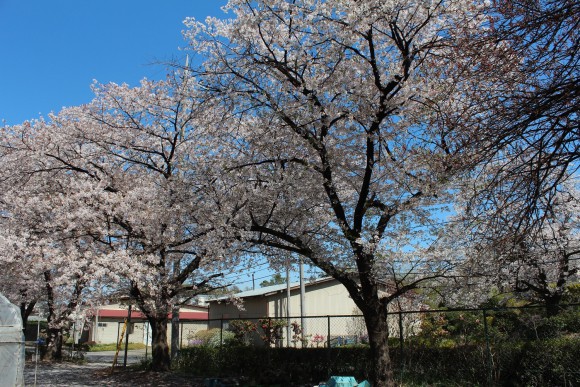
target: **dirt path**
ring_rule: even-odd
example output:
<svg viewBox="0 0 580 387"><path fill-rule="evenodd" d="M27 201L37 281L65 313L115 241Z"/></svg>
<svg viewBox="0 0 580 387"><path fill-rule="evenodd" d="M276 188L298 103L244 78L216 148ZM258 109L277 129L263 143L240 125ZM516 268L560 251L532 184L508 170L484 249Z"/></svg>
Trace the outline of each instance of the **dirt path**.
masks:
<svg viewBox="0 0 580 387"><path fill-rule="evenodd" d="M77 387L84 386L149 386L154 387L203 386L203 380L185 375L173 373L155 373L135 370L130 368L117 370L111 375L109 363L93 363L77 364L64 362L62 363L39 363L36 372L36 386L73 386ZM27 362L25 369L25 386L35 386L35 362Z"/></svg>

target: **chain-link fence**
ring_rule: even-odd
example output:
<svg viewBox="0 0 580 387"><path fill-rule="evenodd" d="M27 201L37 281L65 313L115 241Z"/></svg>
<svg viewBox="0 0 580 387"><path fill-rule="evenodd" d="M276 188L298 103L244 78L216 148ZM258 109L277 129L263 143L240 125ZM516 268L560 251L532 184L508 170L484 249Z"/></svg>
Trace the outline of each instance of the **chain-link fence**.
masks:
<svg viewBox="0 0 580 387"><path fill-rule="evenodd" d="M462 385L466 383L476 385L580 385L580 373L578 369L580 354L580 304L561 306L559 314L548 316L544 307L513 307L469 309L406 311L391 313L388 318L390 353L397 378L406 383L443 383L447 385ZM368 337L363 317L354 315L336 316L299 316L287 318L217 319L208 321L214 347L226 349L241 343L247 348L318 349L306 351L284 352L286 357L291 356L297 368L305 369L301 357L307 362L317 361L318 369L325 368L328 375L347 372L365 377L371 362L368 356ZM187 340L190 346L203 345L200 336L193 335ZM274 355L268 355L269 362L274 360ZM316 353L313 359L308 353Z"/></svg>

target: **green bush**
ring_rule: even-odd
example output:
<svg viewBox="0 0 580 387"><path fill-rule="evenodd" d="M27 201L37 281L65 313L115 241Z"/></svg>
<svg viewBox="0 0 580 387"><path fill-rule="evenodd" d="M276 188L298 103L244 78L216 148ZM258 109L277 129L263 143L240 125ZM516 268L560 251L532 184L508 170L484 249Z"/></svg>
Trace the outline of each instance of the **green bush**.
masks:
<svg viewBox="0 0 580 387"><path fill-rule="evenodd" d="M229 323L229 328L233 333L236 341L240 344L249 345L250 341L250 335L257 330L257 324L249 320L231 320Z"/></svg>
<svg viewBox="0 0 580 387"><path fill-rule="evenodd" d="M487 338L493 342L521 340L533 340L554 338L571 333L580 333L580 308L575 307L562 310L557 316L546 317L542 308L496 310L492 309L486 311L487 332ZM411 340L436 346L451 347L455 345L482 344L486 341L485 328L482 311L447 311L449 312L426 313L421 320L421 333L411 338Z"/></svg>
<svg viewBox="0 0 580 387"><path fill-rule="evenodd" d="M242 376L259 384L270 384L284 382L289 382L293 385L308 383L316 383L327 379L330 374L342 374L355 375L362 380L366 378L368 367L368 348L333 348L330 354L327 348L279 348L236 346L218 348L204 347L190 347L182 350L176 366L179 369L200 377L209 377L219 375Z"/></svg>
<svg viewBox="0 0 580 387"><path fill-rule="evenodd" d="M197 376L210 377L219 375L221 365L219 361L219 349L214 347L204 346L197 346L193 347L183 348L180 352L179 356L173 364L173 368L187 371L187 372Z"/></svg>
<svg viewBox="0 0 580 387"><path fill-rule="evenodd" d="M189 338L188 339L195 341L200 345L203 346L207 346L209 341L214 337L217 335L219 337L221 329L219 328L212 328L214 329L206 330L201 330L196 332L192 335L187 337Z"/></svg>
<svg viewBox="0 0 580 387"><path fill-rule="evenodd" d="M87 347L87 351L91 352L106 351L114 351L118 348L116 343L111 343L109 344L98 344L88 345ZM128 345L128 349L131 350L145 349L145 344L141 343L129 343ZM126 348L125 347L125 343L122 343L122 349Z"/></svg>
<svg viewBox="0 0 580 387"><path fill-rule="evenodd" d="M534 340L526 342L507 342L491 343L491 360L485 344L444 346L427 343L406 342L402 356L398 347L391 348L391 357L395 374L406 385L470 386L485 385L490 377L494 385L511 386L580 385L580 375L576 373L577 361L580 357L580 337ZM243 377L258 384L287 382L293 385L315 383L326 379L331 375L352 375L361 380L368 378L370 363L368 348L363 346L331 348L276 348L239 346L209 347L187 347L181 351L176 367L197 376L204 377L223 375Z"/></svg>
<svg viewBox="0 0 580 387"><path fill-rule="evenodd" d="M234 332L224 330L221 334L217 334L213 336L208 340L207 345L214 348L220 347L221 345L230 346L236 344L237 342Z"/></svg>
<svg viewBox="0 0 580 387"><path fill-rule="evenodd" d="M515 378L518 385L527 386L547 386L566 385L575 386L580 385L580 374L578 371L578 359L580 359L580 338L577 337L573 338L561 338L538 341L530 341L523 346L520 357L520 361L515 367L516 371Z"/></svg>
<svg viewBox="0 0 580 387"><path fill-rule="evenodd" d="M580 375L577 371L577 363L580 358L580 308L563 309L557 316L546 317L541 309L519 309L487 310L485 322L481 311L425 313L420 333L405 340L402 351L398 337L389 338L390 352L394 374L403 386L476 386L488 384L489 379L494 386L580 385ZM269 346L257 347L236 345L235 340L229 345L183 349L177 368L204 377L217 375L244 376L249 383L266 384L286 383L291 385L314 384L327 379L331 375L353 375L358 380L368 379L370 366L369 349L367 345L351 345L339 347L303 348L273 348ZM211 337L219 336L219 330Z"/></svg>
<svg viewBox="0 0 580 387"><path fill-rule="evenodd" d="M232 345L236 343L236 338L233 332L224 330L223 333L220 328L214 328L209 330L202 330L197 332L193 335L188 337L189 340L195 343L194 346L211 347L219 347L223 344L224 345Z"/></svg>

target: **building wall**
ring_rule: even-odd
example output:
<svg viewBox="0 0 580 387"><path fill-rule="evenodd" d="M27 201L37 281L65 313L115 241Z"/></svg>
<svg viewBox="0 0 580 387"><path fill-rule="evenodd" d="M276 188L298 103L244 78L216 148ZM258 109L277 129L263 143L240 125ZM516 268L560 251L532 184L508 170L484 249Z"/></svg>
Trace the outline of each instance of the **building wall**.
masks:
<svg viewBox="0 0 580 387"><path fill-rule="evenodd" d="M289 318L286 310L287 298L286 289L260 295L249 296L243 299L244 310L238 309L234 304L223 302L219 303L214 301L210 302L209 312L210 328L222 328L228 330L230 319L247 319L257 323L259 318L267 318L287 320L288 324L297 323L303 330L304 343L299 340L297 335L287 329L283 330L284 339L280 340L276 345L301 347L306 345L310 347L333 346L365 342L369 339L362 314L348 293L345 287L336 280L328 279L306 285L304 316L301 316L300 299L300 289L296 287L291 289ZM408 336L416 334L420 328L420 319L415 315L402 314L403 335ZM390 336L395 337L399 336L399 314L391 314L388 318ZM261 329L249 339L253 343L260 343ZM393 303L392 313L398 311Z"/></svg>
<svg viewBox="0 0 580 387"><path fill-rule="evenodd" d="M124 321L114 318L100 318L97 325L93 330L94 334L93 338L89 338L90 341L94 341L98 344L107 344L116 343L123 328ZM136 321L131 323L133 326L133 332L129 334L129 343L142 343L144 335L144 327L143 321Z"/></svg>
<svg viewBox="0 0 580 387"><path fill-rule="evenodd" d="M243 299L243 310L232 303L224 301L218 302L210 302L209 313L209 319L252 318L261 318L266 317L279 318L287 316L286 309L287 299L286 290L274 293L250 297ZM305 288L305 316L348 315L356 314L356 305L349 295L345 287L336 280L331 280L322 282L310 284ZM294 287L291 291L290 304L290 316L301 316L300 299L300 289Z"/></svg>
<svg viewBox="0 0 580 387"><path fill-rule="evenodd" d="M268 305L265 296L249 297L243 304L243 309L240 309L232 303L228 302L211 302L209 308L209 329L216 328L221 328L221 321L218 319L254 319L266 317L268 314Z"/></svg>
<svg viewBox="0 0 580 387"><path fill-rule="evenodd" d="M104 318L99 321L99 325L96 337L89 337L89 341L94 341L100 344L108 344L118 342L119 336L122 330L124 322L117 319ZM188 338L193 336L198 331L208 329L208 323L205 319L200 321L179 321L180 341L182 346L188 346ZM151 330L147 321L138 320L132 322L133 330L129 335L129 343L151 343ZM168 325L168 342L170 341L172 329L170 322Z"/></svg>
<svg viewBox="0 0 580 387"><path fill-rule="evenodd" d="M234 304L230 302L211 302L209 309L209 319L219 319L223 318L227 319L232 318L261 318L267 316L267 304L265 296L258 296L246 299L243 303L243 308L239 308Z"/></svg>
<svg viewBox="0 0 580 387"><path fill-rule="evenodd" d="M350 315L359 313L354 302L350 297L345 287L336 280L331 280L323 282L311 284L305 288L305 307L304 316ZM287 316L286 310L287 298L286 291L268 296L268 317L272 317L279 318ZM301 316L300 299L300 289L292 289L290 300L290 316Z"/></svg>
<svg viewBox="0 0 580 387"><path fill-rule="evenodd" d="M127 306L118 304L113 304L100 308L99 317L92 320L92 325L88 335L88 341L93 341L100 344L108 344L118 342L124 323L124 316L127 312ZM143 317L139 318L132 317L131 326L132 330L129 335L129 343L151 343L151 330L147 321ZM186 346L188 342L188 336L192 336L196 331L208 329L208 325L207 320L180 320L180 338L182 346ZM199 307L188 307L181 308L181 312L196 312L207 313L207 308ZM123 317L103 317L104 310L122 312ZM170 340L172 328L169 320L168 327L168 341Z"/></svg>
<svg viewBox="0 0 580 387"><path fill-rule="evenodd" d="M349 316L360 313L354 302L350 297L345 287L336 280L330 280L309 284L305 289L305 307L304 314L305 318L301 318L300 297L300 288L291 288L290 305L290 316L289 323L296 322L304 329L305 335L311 339L316 335L322 336L327 339L330 324L330 333L331 337L350 335L359 335L361 322L361 318L343 317L334 317L329 320L327 317L311 317L315 316ZM226 330L229 325L228 319L249 319L257 321L258 318L268 317L278 319L284 319L288 317L286 309L287 299L287 294L285 290L263 295L248 297L243 300L244 310L240 310L232 303L220 302L211 302L209 309L210 328L219 328L223 326ZM292 338L293 332L284 331L284 336ZM284 346L289 342L284 339Z"/></svg>
<svg viewBox="0 0 580 387"><path fill-rule="evenodd" d="M209 329L208 321L189 321L187 322L182 322L180 336L180 342L182 347L188 346L196 332ZM171 329L170 327L168 337L171 337Z"/></svg>

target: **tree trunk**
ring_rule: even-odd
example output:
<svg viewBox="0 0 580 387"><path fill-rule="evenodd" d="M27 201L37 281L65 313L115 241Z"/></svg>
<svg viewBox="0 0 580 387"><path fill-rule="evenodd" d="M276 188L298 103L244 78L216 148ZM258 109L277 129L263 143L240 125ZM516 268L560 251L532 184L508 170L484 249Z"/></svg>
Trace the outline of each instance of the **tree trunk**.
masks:
<svg viewBox="0 0 580 387"><path fill-rule="evenodd" d="M393 377L392 364L389 353L387 313L380 308L370 308L363 312L368 333L369 339L371 360L372 364L369 378L372 386L379 387L395 387L395 382Z"/></svg>
<svg viewBox="0 0 580 387"><path fill-rule="evenodd" d="M62 360L62 356L63 336L61 328L49 328L47 333L46 344L46 351L43 352L42 357L43 360L56 361Z"/></svg>
<svg viewBox="0 0 580 387"><path fill-rule="evenodd" d="M28 319L33 310L36 303L36 301L32 301L28 303L24 302L20 302L20 308L21 316L23 324L23 333L26 334L26 331L28 323Z"/></svg>
<svg viewBox="0 0 580 387"><path fill-rule="evenodd" d="M544 300L546 308L546 313L547 317L552 317L558 315L560 312L560 303L562 298L562 294L553 294L553 295L545 297Z"/></svg>
<svg viewBox="0 0 580 387"><path fill-rule="evenodd" d="M152 331L152 364L151 368L153 371L162 372L169 371L171 366L171 360L169 352L169 348L167 338L167 330L168 320L167 315L163 317L149 317L149 321Z"/></svg>

